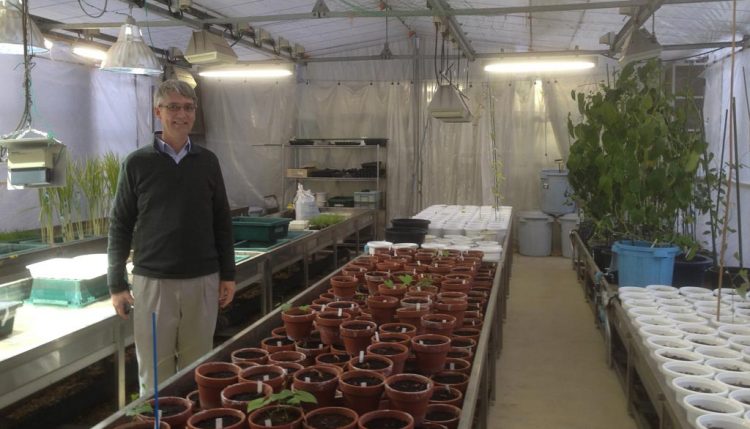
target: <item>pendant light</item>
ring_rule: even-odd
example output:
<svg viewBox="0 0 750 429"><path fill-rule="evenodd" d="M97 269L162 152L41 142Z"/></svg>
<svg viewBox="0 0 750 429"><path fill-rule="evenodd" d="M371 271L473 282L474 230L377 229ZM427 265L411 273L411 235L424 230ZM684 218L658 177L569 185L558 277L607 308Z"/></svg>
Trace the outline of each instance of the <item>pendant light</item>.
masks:
<svg viewBox="0 0 750 429"><path fill-rule="evenodd" d="M161 65L152 51L144 41L141 31L132 16L128 16L125 23L121 27L119 32L118 39L109 49L106 56L101 65L101 70L123 73L146 75L159 75L163 72Z"/></svg>
<svg viewBox="0 0 750 429"><path fill-rule="evenodd" d="M17 0L0 0L0 54L7 54L24 55L24 42L22 20L23 17L22 6ZM36 54L43 53L49 50L45 45L45 40L41 32L32 19L28 19L28 38L29 42L28 47L30 54Z"/></svg>

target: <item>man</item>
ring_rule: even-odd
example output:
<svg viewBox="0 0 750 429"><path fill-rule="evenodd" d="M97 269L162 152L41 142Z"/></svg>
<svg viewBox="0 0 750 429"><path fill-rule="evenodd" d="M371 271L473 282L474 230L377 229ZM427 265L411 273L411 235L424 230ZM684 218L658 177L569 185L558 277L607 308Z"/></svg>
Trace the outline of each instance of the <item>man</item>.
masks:
<svg viewBox="0 0 750 429"><path fill-rule="evenodd" d="M158 384L212 349L213 336L219 306L225 307L233 300L235 270L230 210L219 163L213 152L191 143L188 135L194 123L197 97L190 86L178 80L167 80L160 85L154 96L155 115L161 121L163 132L156 133L153 143L132 152L123 162L110 221L108 252L109 263L108 280L112 304L120 317L128 320L131 304L134 321L134 334L142 395L154 391L152 312L156 313L158 372ZM133 275L132 294L128 287L125 268L132 244L133 253Z"/></svg>

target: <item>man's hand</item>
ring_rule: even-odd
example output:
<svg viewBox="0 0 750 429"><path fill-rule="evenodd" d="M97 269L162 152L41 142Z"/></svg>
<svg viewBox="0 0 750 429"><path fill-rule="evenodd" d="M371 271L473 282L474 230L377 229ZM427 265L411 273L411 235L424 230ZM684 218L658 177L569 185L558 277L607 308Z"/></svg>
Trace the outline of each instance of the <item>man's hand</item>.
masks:
<svg viewBox="0 0 750 429"><path fill-rule="evenodd" d="M232 302L234 295L236 285L234 281L220 281L219 288L219 304L221 308L225 308Z"/></svg>
<svg viewBox="0 0 750 429"><path fill-rule="evenodd" d="M122 318L126 320L129 319L129 315L134 299L130 291L126 290L118 293L111 294L111 300L112 304L115 309L117 314Z"/></svg>

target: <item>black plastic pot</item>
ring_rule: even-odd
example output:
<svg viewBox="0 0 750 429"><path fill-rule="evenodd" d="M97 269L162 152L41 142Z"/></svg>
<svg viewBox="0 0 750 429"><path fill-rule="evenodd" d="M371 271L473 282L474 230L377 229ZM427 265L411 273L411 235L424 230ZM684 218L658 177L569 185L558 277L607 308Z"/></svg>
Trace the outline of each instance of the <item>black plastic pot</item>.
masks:
<svg viewBox="0 0 750 429"><path fill-rule="evenodd" d="M599 245L591 245L592 256L596 264L600 271L604 272L610 267L612 256L611 245L597 244Z"/></svg>
<svg viewBox="0 0 750 429"><path fill-rule="evenodd" d="M426 231L429 228L430 220L423 219L403 218L399 218L393 219L391 221L393 228L420 228Z"/></svg>
<svg viewBox="0 0 750 429"><path fill-rule="evenodd" d="M413 228L401 227L397 228L386 228L385 233L385 239L390 242L395 243L415 243L421 245L424 241L427 230L420 228Z"/></svg>
<svg viewBox="0 0 750 429"><path fill-rule="evenodd" d="M712 259L706 256L697 253L694 258L690 260L684 260L684 254L680 254L675 259L672 285L677 287L684 286L703 286L706 281L706 272L713 264Z"/></svg>
<svg viewBox="0 0 750 429"><path fill-rule="evenodd" d="M0 321L3 321L0 324L0 339L8 336L12 333L16 310L19 307L24 303L16 300L12 302L0 302Z"/></svg>
<svg viewBox="0 0 750 429"><path fill-rule="evenodd" d="M722 281L722 288L735 288L742 285L743 281L741 277L738 274L740 267L724 267L724 277ZM718 272L719 266L713 266L705 271L705 281L704 286L713 290L718 287L719 277Z"/></svg>

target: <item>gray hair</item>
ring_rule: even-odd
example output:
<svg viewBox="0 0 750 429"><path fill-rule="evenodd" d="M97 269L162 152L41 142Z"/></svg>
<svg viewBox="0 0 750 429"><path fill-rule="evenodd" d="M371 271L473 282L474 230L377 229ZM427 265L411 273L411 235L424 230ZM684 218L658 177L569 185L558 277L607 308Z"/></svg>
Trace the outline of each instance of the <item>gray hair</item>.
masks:
<svg viewBox="0 0 750 429"><path fill-rule="evenodd" d="M154 94L154 106L161 104L162 99L170 93L176 93L184 97L192 99L194 103L197 103L197 97L192 87L185 82L175 79L170 79L161 83Z"/></svg>

